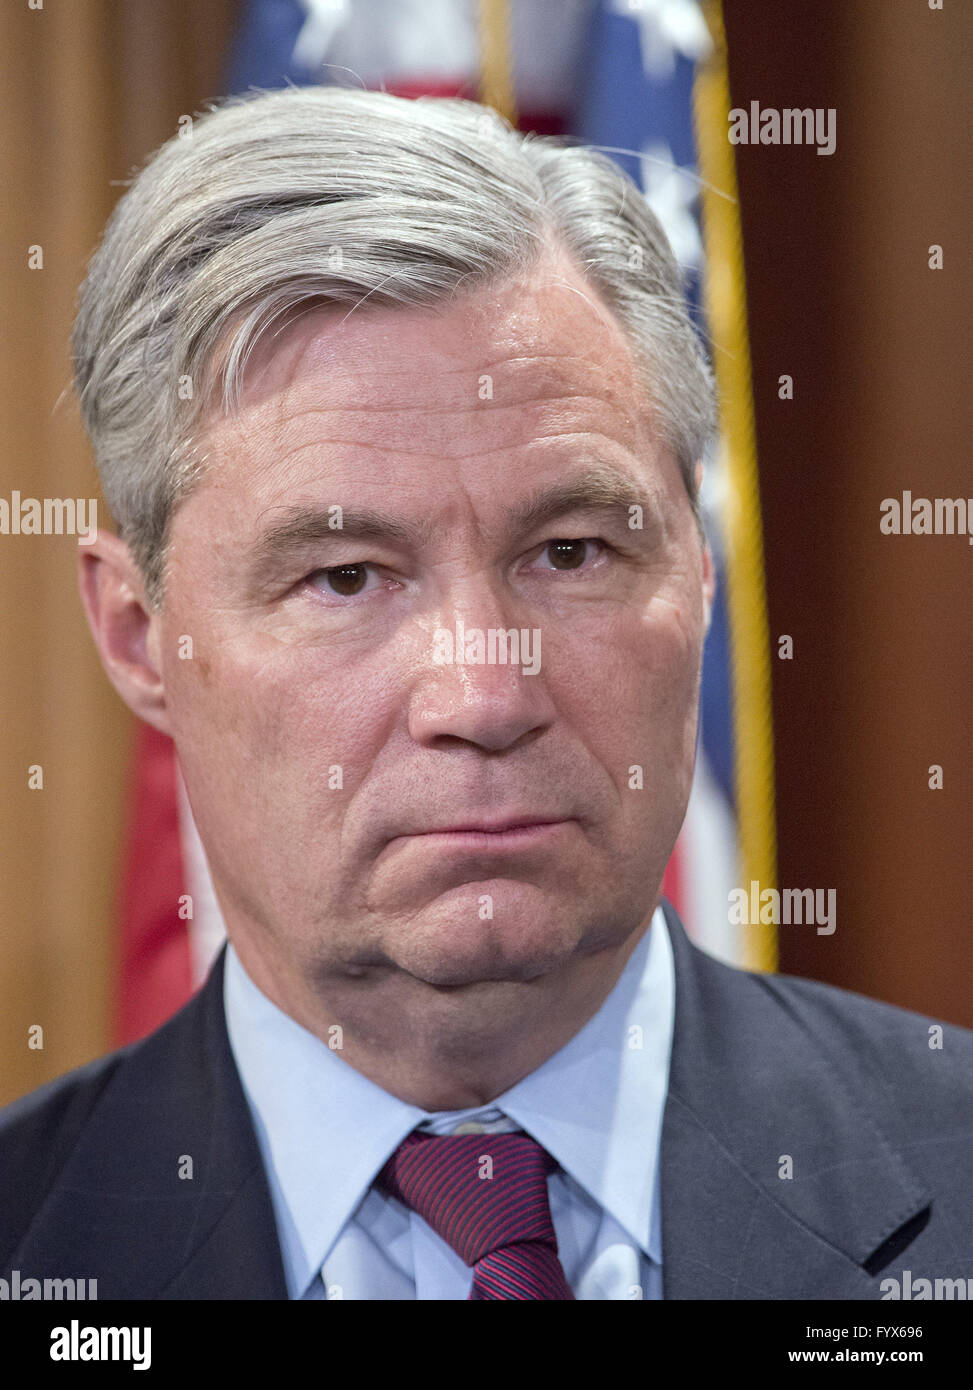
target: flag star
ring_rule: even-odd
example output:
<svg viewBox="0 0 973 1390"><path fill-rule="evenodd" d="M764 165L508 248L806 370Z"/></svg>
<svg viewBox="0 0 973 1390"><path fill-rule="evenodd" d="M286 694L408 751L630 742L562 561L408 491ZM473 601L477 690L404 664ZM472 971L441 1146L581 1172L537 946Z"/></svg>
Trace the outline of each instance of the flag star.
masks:
<svg viewBox="0 0 973 1390"><path fill-rule="evenodd" d="M693 208L698 196L698 178L693 168L684 168L674 165L671 148L663 142L643 146L641 158L641 177L646 201L659 220L671 244L677 260L683 269L698 272L702 264L703 248Z"/></svg>
<svg viewBox="0 0 973 1390"><path fill-rule="evenodd" d="M677 53L694 62L708 55L712 47L709 31L697 0L610 0L610 12L634 20L639 27L643 68L647 77L657 79L671 76L674 71Z"/></svg>
<svg viewBox="0 0 973 1390"><path fill-rule="evenodd" d="M290 61L294 66L313 71L322 64L335 34L349 18L349 0L299 0L308 15L298 35Z"/></svg>

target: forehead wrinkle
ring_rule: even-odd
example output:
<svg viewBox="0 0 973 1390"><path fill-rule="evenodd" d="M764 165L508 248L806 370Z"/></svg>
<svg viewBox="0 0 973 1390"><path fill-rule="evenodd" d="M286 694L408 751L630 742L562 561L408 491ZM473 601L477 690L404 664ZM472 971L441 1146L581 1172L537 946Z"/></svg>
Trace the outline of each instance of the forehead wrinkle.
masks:
<svg viewBox="0 0 973 1390"><path fill-rule="evenodd" d="M306 450L332 446L372 452L388 457L429 459L430 471L439 465L429 448L411 449L401 444L371 443L358 438L348 439L330 437L325 440L313 440L298 444L283 453L274 454L273 467L280 467ZM533 433L526 442L517 441L487 448L479 440L468 451L454 450L449 454L448 461L461 463L475 457L487 459L496 454L503 454L518 450L528 453L550 441L566 441L574 439L585 441L577 452L595 453L590 443L592 431L555 430L544 433ZM592 496L599 492L602 496L609 491L609 473L616 481L623 476L605 469L604 465L596 464L595 468L589 471L592 482ZM630 494L640 489L634 484L629 488ZM592 501L588 505L600 505Z"/></svg>
<svg viewBox="0 0 973 1390"><path fill-rule="evenodd" d="M300 420L335 414L358 413L372 415L387 415L391 414L441 416L467 413L490 414L534 404L540 405L580 399L615 406L613 389L608 397L595 389L578 384L577 389L571 389L571 383L549 377L527 389L525 393L486 400L470 399L470 392L466 391L454 401L441 404L415 400L415 372L408 375L413 387L407 400L389 402L385 399L365 402L360 399L332 401L322 405L303 405L298 401L277 400L274 422L280 432ZM463 372L464 376L474 374Z"/></svg>
<svg viewBox="0 0 973 1390"><path fill-rule="evenodd" d="M479 403L473 405L428 409L419 405L404 409L354 406L336 407L312 407L281 419L274 433L270 434L257 430L247 433L242 427L237 430L238 438L255 463L262 462L275 468L281 467L307 449L317 449L325 453L330 448L347 448L403 457L422 457L447 447L441 439L435 446L410 448L408 444L386 440L374 443L359 436L348 438L330 434L301 441L282 449L279 444L290 434L299 431L303 423L330 415L362 414L376 416L403 414L437 418L482 413L486 407ZM490 402L489 411L496 417L525 406L547 411L570 402L588 402L593 406L610 410L617 421L630 429L634 423L628 411L600 396L580 391L540 397L533 396L524 401ZM468 452L449 447L448 457L462 461L476 454L502 453L513 448L530 449L548 440L593 434L591 429L556 429L540 432L534 427L527 438L489 447L478 440Z"/></svg>
<svg viewBox="0 0 973 1390"><path fill-rule="evenodd" d="M466 384L455 386L455 400L440 404L416 402L416 368L412 366L371 369L365 365L341 372L339 363L324 361L309 362L301 373L292 368L286 381L261 392L259 379L252 381L241 402L238 414L248 416L255 425L263 415L279 423L308 413L364 409L377 413L397 411L441 414L465 408L480 412L561 395L617 395L617 385L611 381L612 373L604 361L582 353L556 351L493 356L484 361L471 358L469 365L452 366L446 354L431 372L439 382L455 378ZM322 406L301 407L300 400L316 389L316 378L323 378L326 388L346 387L346 396ZM593 375L598 383L595 390L563 391L573 383L563 380L563 369L571 364L581 367L583 375ZM500 378L493 386L497 394L488 403L474 398L477 378L494 373ZM348 401L355 385L374 380L381 382L381 390L363 399L360 390ZM400 381L407 384L402 399L390 399L389 382ZM526 394L512 394L520 386Z"/></svg>

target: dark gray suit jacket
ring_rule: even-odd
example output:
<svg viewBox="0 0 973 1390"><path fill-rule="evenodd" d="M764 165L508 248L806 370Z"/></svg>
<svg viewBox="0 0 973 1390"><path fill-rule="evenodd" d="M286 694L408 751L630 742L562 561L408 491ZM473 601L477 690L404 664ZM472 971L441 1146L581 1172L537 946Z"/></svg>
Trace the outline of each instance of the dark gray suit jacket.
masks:
<svg viewBox="0 0 973 1390"><path fill-rule="evenodd" d="M665 904L675 958L675 1031L661 1152L663 1283L667 1299L879 1299L883 1280L910 1271L912 1279L973 1279L973 1031L943 1025L941 1048L930 1047L932 1020L807 980L742 972L717 962L692 945L671 908ZM223 953L199 994L152 1036L65 1076L0 1112L0 1275L42 1278L98 1278L98 1299L285 1299L287 1294L271 1201L247 1106L227 1038L222 998ZM193 1179L177 1175L182 1154L193 1157Z"/></svg>

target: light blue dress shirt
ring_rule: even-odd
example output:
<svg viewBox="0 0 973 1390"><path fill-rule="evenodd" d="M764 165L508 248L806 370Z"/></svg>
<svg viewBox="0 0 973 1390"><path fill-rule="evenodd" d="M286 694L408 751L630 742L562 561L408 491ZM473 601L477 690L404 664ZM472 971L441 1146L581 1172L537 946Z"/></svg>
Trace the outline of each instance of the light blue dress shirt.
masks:
<svg viewBox="0 0 973 1390"><path fill-rule="evenodd" d="M250 1108L274 1206L288 1288L291 1299L467 1299L472 1281L472 1270L419 1216L371 1185L388 1158L414 1127L446 1135L461 1125L478 1124L487 1132L524 1129L555 1158L559 1166L548 1178L549 1200L562 1268L578 1300L662 1298L658 1163L676 1001L672 949L662 911L657 910L609 997L582 1029L538 1068L484 1107L431 1114L394 1096L351 1068L336 1052L281 1011L250 980L231 945L226 949L224 1003L231 1047Z"/></svg>

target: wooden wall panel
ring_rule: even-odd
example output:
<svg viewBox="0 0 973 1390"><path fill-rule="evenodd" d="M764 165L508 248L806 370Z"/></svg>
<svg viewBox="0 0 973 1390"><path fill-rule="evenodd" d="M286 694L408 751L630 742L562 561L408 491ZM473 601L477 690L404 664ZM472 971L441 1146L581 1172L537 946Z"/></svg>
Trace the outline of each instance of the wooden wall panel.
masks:
<svg viewBox="0 0 973 1390"><path fill-rule="evenodd" d="M970 356L973 268L968 250L972 202L969 152L973 11L962 5L890 4L883 0L774 6L726 0L732 94L736 105L835 107L838 147L829 157L803 147L742 147L738 150L772 631L795 636L795 659L774 664L781 885L837 889L837 927L831 938L794 926L780 928L782 970L818 978L973 1027L973 942L968 922L973 872L970 652L973 648L973 550L962 536L886 537L879 532L880 502L909 488L917 497L972 497ZM784 372L795 378L795 400L779 401L776 379ZM929 270L927 247L944 245L944 270ZM944 767L944 788L929 790L927 768Z"/></svg>
<svg viewBox="0 0 973 1390"><path fill-rule="evenodd" d="M124 179L175 127L177 118L220 91L227 34L235 11L233 0L211 0L203 7L184 0L47 0L40 11L15 3L0 5L0 43L4 72L4 109L0 142L3 196L0 363L0 493L39 497L90 497L97 493L90 451L70 396L60 400L70 382L69 338L78 284ZM0 778L0 1104L107 1049L113 967L117 861L132 722L100 668L77 595L74 536L0 536L0 701ZM44 789L29 790L26 769L37 763L43 767ZM43 270L27 270L27 247L43 246ZM44 1026L44 1049L27 1048L29 1026Z"/></svg>

